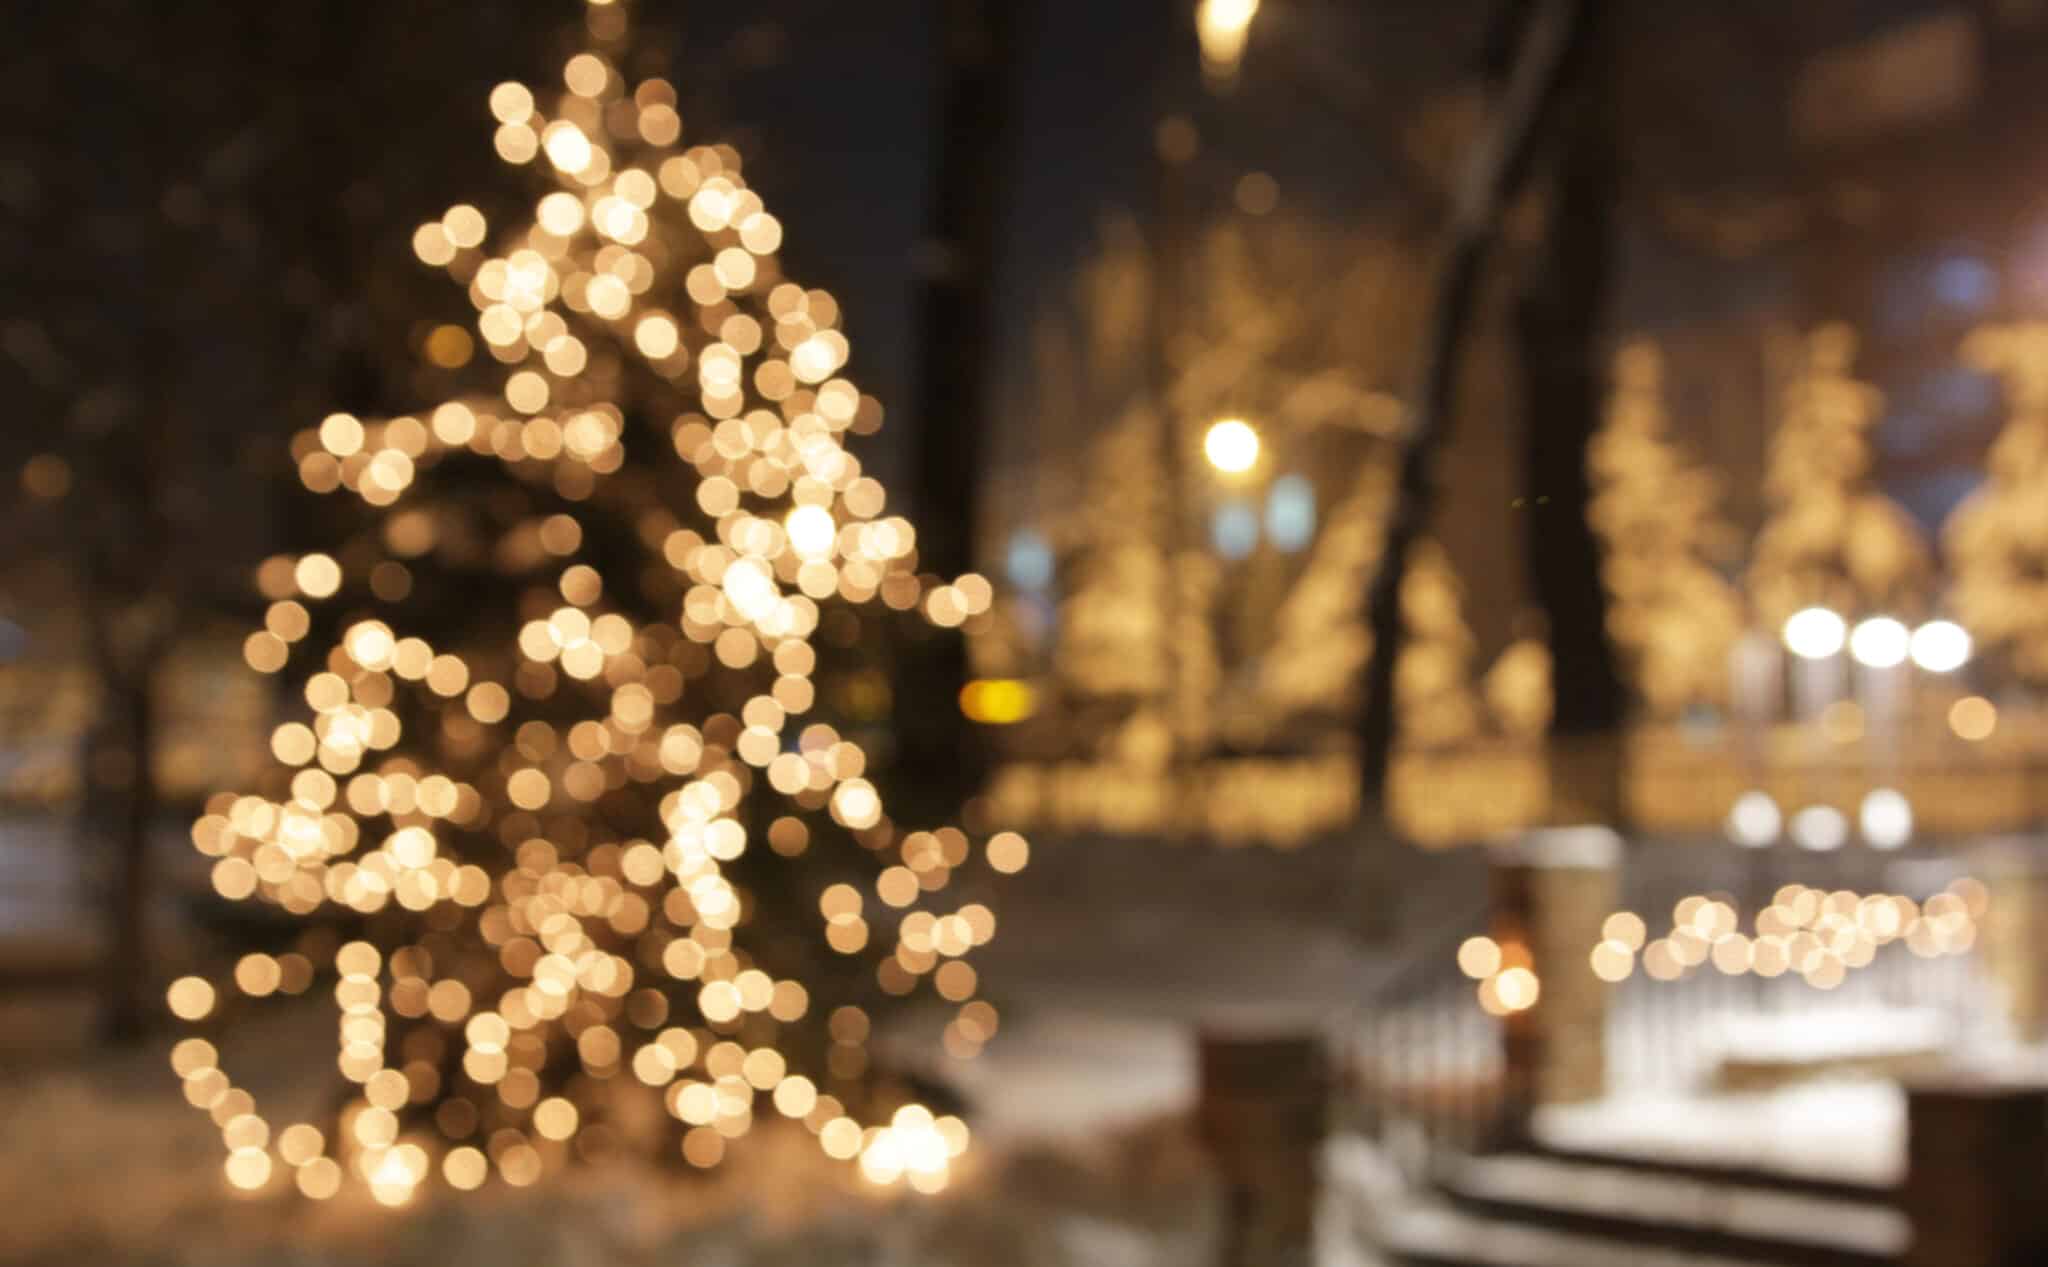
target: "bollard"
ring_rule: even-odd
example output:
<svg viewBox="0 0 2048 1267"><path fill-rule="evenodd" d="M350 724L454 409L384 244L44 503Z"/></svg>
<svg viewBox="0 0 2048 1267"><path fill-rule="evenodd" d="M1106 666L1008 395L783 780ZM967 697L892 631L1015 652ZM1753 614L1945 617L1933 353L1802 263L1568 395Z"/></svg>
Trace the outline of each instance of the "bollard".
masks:
<svg viewBox="0 0 2048 1267"><path fill-rule="evenodd" d="M1930 1080L1907 1084L1907 1170L1899 1202L1912 1227L1912 1243L1902 1261L1904 1267L2016 1267L2048 1261L2048 1138L2048 1088L1987 1082Z"/></svg>
<svg viewBox="0 0 2048 1267"><path fill-rule="evenodd" d="M2048 1037L2048 967L2039 951L2042 936L2048 933L2048 859L2038 842L2023 837L1997 841L1979 851L1974 860L1978 876L1989 885L1993 898L1980 932L1982 955L1992 980L2004 996L2007 1013L2016 1038L2032 1044Z"/></svg>
<svg viewBox="0 0 2048 1267"><path fill-rule="evenodd" d="M1537 1106L1597 1099L1605 1090L1606 987L1589 971L1588 957L1615 902L1621 846L1617 834L1601 826L1583 826L1536 830L1492 850L1492 936L1507 950L1525 956L1541 987L1536 1005L1502 1019L1503 1087L1498 1143L1512 1143L1526 1135L1530 1116Z"/></svg>
<svg viewBox="0 0 2048 1267"><path fill-rule="evenodd" d="M1214 1157L1224 1188L1221 1267L1309 1267L1313 1257L1314 1218L1319 1196L1319 1158L1327 1127L1331 1073L1321 1034L1244 1035L1205 1031L1198 1036L1199 1097L1196 1117L1199 1137Z"/></svg>

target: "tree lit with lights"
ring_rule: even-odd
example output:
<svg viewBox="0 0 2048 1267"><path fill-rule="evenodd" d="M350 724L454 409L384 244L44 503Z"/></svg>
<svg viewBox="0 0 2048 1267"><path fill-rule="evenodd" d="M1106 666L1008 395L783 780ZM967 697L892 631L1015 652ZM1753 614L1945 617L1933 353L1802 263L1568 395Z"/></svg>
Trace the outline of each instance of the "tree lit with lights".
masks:
<svg viewBox="0 0 2048 1267"><path fill-rule="evenodd" d="M1744 623L1742 598L1714 565L1717 558L1731 552L1733 530L1719 513L1719 491L1714 474L1691 463L1670 437L1663 395L1663 359L1655 345L1637 340L1616 357L1613 391L1604 426L1590 447L1589 464L1596 490L1587 514L1604 545L1603 579L1610 595L1609 632L1633 659L1635 682L1654 716L1676 717L1688 704L1721 701L1727 694L1727 659Z"/></svg>
<svg viewBox="0 0 2048 1267"><path fill-rule="evenodd" d="M250 667L288 680L291 714L270 736L277 769L254 793L217 795L192 832L221 897L277 906L312 927L287 953L244 955L226 982L183 977L169 991L171 1011L191 1023L232 1016L236 1001L303 992L333 969L339 1069L353 1090L334 1122L272 1126L203 1036L182 1040L171 1057L189 1098L221 1126L233 1185L260 1190L289 1169L300 1192L325 1199L352 1183L395 1205L437 1175L453 1188L529 1183L570 1159L649 1146L709 1167L763 1115L793 1118L873 1181L938 1191L968 1131L878 1078L865 1050L879 1005L926 990L949 1006L946 1052L970 1058L997 1028L967 955L995 933L993 912L944 892L962 867L1015 872L1029 854L1021 837L999 832L978 849L960 829L904 830L890 820L861 747L820 719L821 649L861 643L860 607L880 605L956 626L990 605L985 579L920 577L915 534L844 442L879 425L880 408L841 373L850 352L833 297L785 279L776 253L783 235L727 146L685 144L671 84L623 78L624 11L597 1L586 12L593 48L568 59L559 95L508 82L489 94L498 156L548 186L529 209L498 224L468 203L418 227L413 252L467 289L475 325L436 327L423 354L478 385L413 414L374 420L337 412L296 437L293 452L305 487L344 504L357 531L323 551L270 559L257 574L269 610L243 648Z"/></svg>
<svg viewBox="0 0 2048 1267"><path fill-rule="evenodd" d="M1766 628L1777 628L1800 610L1817 605L1853 616L1868 612L1903 611L1925 601L1932 570L1932 557L1914 524L1898 506L1873 487L1869 431L1880 414L1881 397L1875 389L1851 376L1857 338L1845 324L1821 326L1806 337L1803 364L1783 393L1782 412L1770 444L1764 486L1771 510L1755 542L1747 582L1755 615Z"/></svg>
<svg viewBox="0 0 2048 1267"><path fill-rule="evenodd" d="M1954 513L1944 533L1953 579L1950 596L1965 625L1985 642L2004 652L2017 674L2035 683L2048 678L2048 535L2048 381L2048 327L2031 323L1988 327L1972 334L1963 348L1965 359L2002 376L2010 413L1988 457L1988 482ZM1968 644L1958 656L1928 641L1935 663L1962 662Z"/></svg>

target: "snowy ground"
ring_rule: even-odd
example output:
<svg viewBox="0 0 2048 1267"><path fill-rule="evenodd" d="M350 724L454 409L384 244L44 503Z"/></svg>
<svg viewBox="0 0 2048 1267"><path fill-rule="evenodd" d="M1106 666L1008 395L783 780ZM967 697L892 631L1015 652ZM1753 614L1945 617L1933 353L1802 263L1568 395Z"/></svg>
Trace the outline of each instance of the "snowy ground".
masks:
<svg viewBox="0 0 2048 1267"><path fill-rule="evenodd" d="M356 1264L434 1267L637 1267L836 1267L841 1264L1020 1267L1158 1267L1199 1260L1211 1235L1214 1201L1206 1163L1177 1117L1140 1124L1067 1149L986 1146L975 1153L955 1190L937 1199L895 1200L824 1157L802 1128L781 1123L749 1135L709 1177L622 1167L575 1172L523 1191L498 1190L394 1212L353 1197L316 1204L278 1193L238 1198L222 1182L219 1134L205 1116L183 1104L161 1052L154 1050L12 1072L0 1085L0 1186L9 1206L0 1228L0 1261L11 1267L352 1267ZM285 1121L315 1115L323 1080L300 1075L332 1065L332 1031L315 1016L279 1014L224 1039L224 1056L266 1109Z"/></svg>
<svg viewBox="0 0 2048 1267"><path fill-rule="evenodd" d="M1744 1167L1882 1186L1896 1183L1903 1176L1905 1157L1904 1095L1895 1083L1871 1079L1814 1082L1756 1094L1651 1094L1617 1096L1582 1105L1550 1107L1539 1111L1536 1127L1539 1138L1557 1147L1658 1158L1664 1160Z"/></svg>
<svg viewBox="0 0 2048 1267"><path fill-rule="evenodd" d="M133 1055L76 1050L52 1060L50 1043L14 1043L16 1036L77 1031L56 1022L62 998L0 998L0 1263L10 1267L355 1267L359 1264L516 1267L852 1267L1169 1267L1208 1259L1218 1212L1214 1179L1185 1122L1195 1091L1194 1037L1202 1028L1346 1030L1375 964L1354 933L1363 891L1340 846L1287 859L1158 845L1046 844L1031 868L991 900L1002 923L979 965L1004 1025L978 1062L950 1070L968 1100L977 1143L972 1163L945 1197L897 1205L862 1185L796 1128L758 1131L709 1179L605 1169L396 1214L359 1203L233 1198L221 1180L218 1131L180 1099L159 1043ZM1903 1103L1889 1083L1835 1080L1746 1095L1645 1090L1543 1115L1540 1131L1558 1145L1892 1182L1904 1163ZM222 1045L236 1076L285 1121L295 1099L323 1095L332 1065L332 1020L317 1008L318 1024L279 1013L240 1029ZM1325 1265L1339 1267L1407 1201L1383 1160L1352 1138L1333 1141ZM1884 1013L1828 1034L1916 1048L1939 1037L1937 1024ZM928 1018L909 1018L888 1040L911 1049L927 1038ZM1401 915L1424 927L1451 917L1418 898ZM1517 1242L1503 1230L1464 1229L1511 1255ZM1606 1176L1588 1188L1628 1195ZM1493 1174L1474 1181L1516 1183L1527 1176ZM1416 887L1427 898L1458 886Z"/></svg>
<svg viewBox="0 0 2048 1267"><path fill-rule="evenodd" d="M131 1054L62 1047L80 1031L64 995L0 997L0 1027L49 1033L48 1041L0 1046L0 1260L7 1267L411 1267L653 1267L1177 1267L1210 1259L1218 1207L1213 1176L1185 1121L1194 1090L1193 1035L1199 1027L1320 1024L1343 1015L1358 982L1360 952L1343 925L1350 896L1335 851L1274 872L1260 854L1218 855L1164 845L1098 854L1080 846L1057 866L1047 847L1009 895L991 895L1003 924L982 965L986 986L1003 1007L1003 1031L978 1062L956 1069L978 1142L954 1188L936 1200L894 1203L824 1157L800 1127L757 1130L708 1178L630 1170L586 1170L518 1192L487 1192L393 1214L357 1199L315 1204L290 1196L234 1197L221 1178L219 1131L180 1099L160 1041ZM277 1121L304 1120L332 1084L332 1015L317 1003L298 1016L281 1007L220 1038L226 1065ZM20 925L56 923L48 905L30 903ZM1335 1218L1332 1235L1348 1245L1358 1231ZM1333 1249L1323 1260L1335 1267L1356 1260Z"/></svg>

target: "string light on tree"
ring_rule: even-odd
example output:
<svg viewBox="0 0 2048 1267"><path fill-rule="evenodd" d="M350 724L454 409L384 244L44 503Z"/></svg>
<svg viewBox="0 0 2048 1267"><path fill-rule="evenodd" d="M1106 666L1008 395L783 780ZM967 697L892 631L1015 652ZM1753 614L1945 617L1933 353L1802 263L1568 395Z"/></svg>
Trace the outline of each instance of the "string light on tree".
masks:
<svg viewBox="0 0 2048 1267"><path fill-rule="evenodd" d="M403 1204L436 1175L453 1188L530 1184L571 1158L647 1137L646 1119L670 1119L685 1162L709 1167L768 1113L802 1121L826 1154L936 1192L969 1139L960 1120L878 1093L867 1051L875 999L929 990L947 1010L946 1052L969 1058L998 1028L967 957L995 934L991 910L943 896L962 867L1017 871L1029 855L1021 836L997 834L981 859L962 830L906 831L890 820L861 747L814 713L820 655L812 639L836 608L874 602L956 625L988 609L993 589L975 574L927 584L917 573L916 534L844 442L879 425L880 408L842 374L850 353L835 299L782 275L781 229L725 145L683 145L672 85L622 75L623 5L593 2L586 16L597 46L569 59L558 95L507 83L490 92L497 154L547 185L526 214L497 225L466 203L417 229L414 254L463 285L476 310L476 339L428 336L425 361L478 379L417 414L378 420L336 413L294 439L293 456L309 490L361 502L360 533L330 551L270 560L256 578L271 607L245 652L257 671L304 670L293 717L271 736L278 769L256 793L215 796L192 832L219 894L305 916L339 909L374 931L335 948L245 959L228 983L181 978L167 1000L180 1019L203 1024L251 998L308 990L317 967L334 971L338 1065L353 1091L330 1129L299 1122L274 1132L204 1038L185 1038L171 1057L189 1100L222 1126L230 1184L260 1190L287 1174L302 1194L324 1200L351 1182L385 1205ZM860 959L870 984L842 1003L811 972L841 956Z"/></svg>

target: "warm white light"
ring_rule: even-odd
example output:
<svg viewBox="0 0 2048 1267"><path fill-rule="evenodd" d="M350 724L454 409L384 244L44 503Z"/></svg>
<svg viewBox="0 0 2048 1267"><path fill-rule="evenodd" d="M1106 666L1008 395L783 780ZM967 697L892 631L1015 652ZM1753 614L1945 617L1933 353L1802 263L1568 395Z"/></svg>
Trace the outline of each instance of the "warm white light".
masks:
<svg viewBox="0 0 2048 1267"><path fill-rule="evenodd" d="M1849 645L1851 654L1858 663L1871 668L1890 668L1902 663L1907 657L1912 636L1904 624L1889 617L1874 617L1858 623L1850 634Z"/></svg>
<svg viewBox="0 0 2048 1267"><path fill-rule="evenodd" d="M1945 620L1935 620L1923 624L1913 631L1910 638L1910 655L1915 664L1927 672L1946 673L1959 668L1969 660L1973 648L1969 633L1956 623Z"/></svg>
<svg viewBox="0 0 2048 1267"><path fill-rule="evenodd" d="M1205 64L1214 71L1227 76L1234 73L1243 54L1250 24L1257 12L1261 0L1200 0L1196 10L1196 25Z"/></svg>
<svg viewBox="0 0 2048 1267"><path fill-rule="evenodd" d="M1247 423L1239 419L1225 419L1211 425L1204 436L1204 454L1213 467L1227 474L1241 474L1249 470L1257 463L1261 447L1258 433Z"/></svg>
<svg viewBox="0 0 2048 1267"><path fill-rule="evenodd" d="M791 546L799 557L808 560L824 559L830 553L837 536L837 526L830 511L818 505L804 505L793 509L786 518L785 525Z"/></svg>
<svg viewBox="0 0 2048 1267"><path fill-rule="evenodd" d="M1517 966L1506 969L1494 980L1495 992L1503 1008L1509 1011L1522 1011L1534 1006L1540 996L1540 981L1529 968Z"/></svg>
<svg viewBox="0 0 2048 1267"><path fill-rule="evenodd" d="M1845 815L1835 808L1827 806L1813 806L1801 810L1792 816L1789 833L1800 847L1811 851L1826 852L1840 848L1847 838L1849 825Z"/></svg>
<svg viewBox="0 0 2048 1267"><path fill-rule="evenodd" d="M1877 788L1864 796L1859 814L1862 836L1871 847L1883 850L1896 849L1907 843L1913 831L1913 816L1910 803L1902 793L1890 788Z"/></svg>
<svg viewBox="0 0 2048 1267"><path fill-rule="evenodd" d="M1841 652L1846 638L1846 624L1839 615L1827 608L1809 607L1794 613L1786 622L1783 629L1784 643L1794 654L1807 659L1823 659Z"/></svg>
<svg viewBox="0 0 2048 1267"><path fill-rule="evenodd" d="M1782 815L1775 801L1762 790L1751 790L1738 797L1727 816L1726 829L1729 836L1736 843L1753 848L1767 847L1778 838L1782 825Z"/></svg>
<svg viewBox="0 0 2048 1267"><path fill-rule="evenodd" d="M543 146L551 162L558 170L571 175L582 171L591 164L593 156L593 148L587 136L573 123L558 121L549 125L543 136Z"/></svg>

